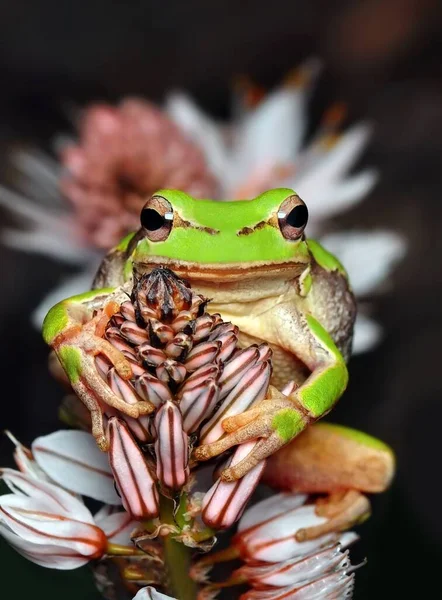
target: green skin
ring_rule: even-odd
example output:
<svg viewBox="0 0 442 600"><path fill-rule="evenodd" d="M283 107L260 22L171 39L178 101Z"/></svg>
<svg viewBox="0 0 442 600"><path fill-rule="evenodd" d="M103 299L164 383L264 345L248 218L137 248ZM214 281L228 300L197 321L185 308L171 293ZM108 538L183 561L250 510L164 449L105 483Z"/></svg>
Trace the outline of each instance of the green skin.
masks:
<svg viewBox="0 0 442 600"><path fill-rule="evenodd" d="M244 425L244 414L227 419L226 430L230 432L217 442L199 447L195 453L196 459L206 460L239 443L260 437L267 440L260 450L223 474L225 481L236 480L261 460L294 438L309 424L329 412L346 388L348 380L346 363L350 350L355 310L354 301L343 266L317 242L305 239L301 232L297 239L286 239L278 225L278 212L286 199L297 195L291 189L274 189L253 200L224 202L194 199L181 191L160 189L154 196L166 200L173 209L173 222L168 236L163 241L152 241L150 232L142 231L126 236L104 261L95 283L100 289L65 300L52 308L44 321L43 334L45 341L53 347L74 389L92 412L93 432L100 446L106 450L106 442L100 418L100 402L106 402L135 418L152 410L147 403L129 406L107 390L104 397L103 386L91 365L91 355L101 352L109 356L123 377L124 362L120 363L102 340L98 341L90 331L80 325L90 320L93 309L104 305L110 300L118 301L122 294L121 285L129 286L133 271L138 275L161 265L168 267L189 280L195 290L213 299L208 309L239 326L244 343L263 339L275 349L273 383L278 389L294 378L300 386L287 397L273 388L269 398L265 400L251 423Z"/></svg>

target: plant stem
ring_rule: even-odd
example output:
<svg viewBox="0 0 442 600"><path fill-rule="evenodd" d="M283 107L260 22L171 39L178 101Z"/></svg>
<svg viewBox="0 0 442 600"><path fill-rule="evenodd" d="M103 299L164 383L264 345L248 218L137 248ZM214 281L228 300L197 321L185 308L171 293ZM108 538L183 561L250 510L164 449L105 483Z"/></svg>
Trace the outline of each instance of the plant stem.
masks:
<svg viewBox="0 0 442 600"><path fill-rule="evenodd" d="M174 597L180 600L196 600L197 594L197 587L195 582L190 578L191 556L191 550L183 544L177 541L169 534L164 541L165 557L165 561L169 576L171 591Z"/></svg>
<svg viewBox="0 0 442 600"><path fill-rule="evenodd" d="M180 600L196 600L197 594L197 584L190 578L191 558L191 549L175 539L170 532L164 539L164 554L165 564L168 572L170 585L170 591L174 597ZM162 523L172 525L176 528L177 524L174 514L174 506L172 500L162 497L160 505L160 517ZM186 500L185 497L181 499L181 509Z"/></svg>

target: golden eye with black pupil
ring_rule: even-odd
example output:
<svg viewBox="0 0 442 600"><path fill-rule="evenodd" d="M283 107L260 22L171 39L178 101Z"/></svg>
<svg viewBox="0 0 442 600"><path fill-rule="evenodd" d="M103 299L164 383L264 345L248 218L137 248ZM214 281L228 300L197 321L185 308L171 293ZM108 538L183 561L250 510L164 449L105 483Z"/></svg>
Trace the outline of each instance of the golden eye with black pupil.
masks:
<svg viewBox="0 0 442 600"><path fill-rule="evenodd" d="M285 239L293 241L298 240L302 235L308 220L308 210L305 204L299 196L293 195L286 199L281 205L277 214L279 227Z"/></svg>
<svg viewBox="0 0 442 600"><path fill-rule="evenodd" d="M146 203L141 212L140 219L141 225L145 232L147 238L151 241L157 242L166 240L170 233L173 223L173 209L168 200L160 196L152 196Z"/></svg>

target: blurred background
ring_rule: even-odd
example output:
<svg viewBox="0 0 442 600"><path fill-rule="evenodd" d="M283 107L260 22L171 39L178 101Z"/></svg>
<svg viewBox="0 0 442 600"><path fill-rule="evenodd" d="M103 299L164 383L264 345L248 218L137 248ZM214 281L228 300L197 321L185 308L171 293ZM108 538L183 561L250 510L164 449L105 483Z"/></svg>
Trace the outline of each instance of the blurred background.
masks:
<svg viewBox="0 0 442 600"><path fill-rule="evenodd" d="M373 500L373 517L359 528L363 538L355 554L368 557L368 566L358 572L355 599L441 598L439 570L442 558L441 477L440 423L442 419L440 351L442 284L442 202L442 4L434 0L330 0L253 2L176 0L112 3L95 0L60 3L53 0L4 0L0 5L0 148L5 181L12 149L33 145L50 152L54 134L73 131L67 108L98 100L114 102L133 94L161 103L168 91L184 89L209 115L228 120L231 109L231 86L237 75L246 75L265 88L276 86L289 70L310 56L320 56L325 65L310 99L308 136L314 130L326 108L337 100L348 104L347 125L365 118L374 124L373 135L358 166L373 165L380 171L380 180L365 200L331 220L330 229L385 228L402 235L408 250L372 302L372 314L383 326L384 338L375 350L353 357L350 366L350 387L334 412L332 420L362 429L387 441L397 453L398 473L390 491ZM24 443L56 429L60 389L46 371L47 349L29 320L32 311L50 289L74 269L47 257L2 247L0 254L2 280L0 304L2 403L0 427L10 429ZM14 598L22 600L32 592L48 599L67 598L99 599L86 569L70 573L48 571L26 562L1 543L2 586L13 582ZM0 439L1 465L11 465L11 443ZM11 216L4 211L1 224L10 224Z"/></svg>

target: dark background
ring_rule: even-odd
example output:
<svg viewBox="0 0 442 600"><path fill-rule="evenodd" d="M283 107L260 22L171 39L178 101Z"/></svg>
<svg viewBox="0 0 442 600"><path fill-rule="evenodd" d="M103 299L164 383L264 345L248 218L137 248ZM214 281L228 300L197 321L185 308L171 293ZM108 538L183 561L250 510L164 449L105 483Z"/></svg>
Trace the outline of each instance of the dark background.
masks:
<svg viewBox="0 0 442 600"><path fill-rule="evenodd" d="M68 101L113 100L134 92L159 101L170 88L185 88L211 114L227 118L233 76L246 73L265 86L276 85L288 70L310 54L322 56L326 65L311 103L312 125L331 101L344 100L350 104L349 122L365 117L375 122L375 133L362 162L381 168L381 182L364 202L332 224L342 228L354 226L387 227L402 233L408 240L408 254L375 304L375 315L387 331L379 349L351 360L351 386L334 413L333 419L377 435L393 446L398 457L398 473L391 491L374 500L374 516L360 528L363 539L355 553L369 556L368 566L358 573L355 599L418 598L442 598L439 586L442 549L440 420L442 416L440 337L442 333L441 207L442 179L442 5L434 0L290 1L187 1L177 0L113 3L95 0L69 2L5 0L0 5L0 140L2 163L12 143L33 142L47 149L54 134L69 127L63 108ZM0 360L2 386L0 428L9 427L24 442L56 429L60 390L46 372L47 349L29 323L30 311L67 270L49 259L1 249ZM86 569L64 574L30 565L2 544L0 558L2 586L11 584L11 597L21 600L33 593L40 597L97 599ZM10 444L0 440L1 464L10 464Z"/></svg>

